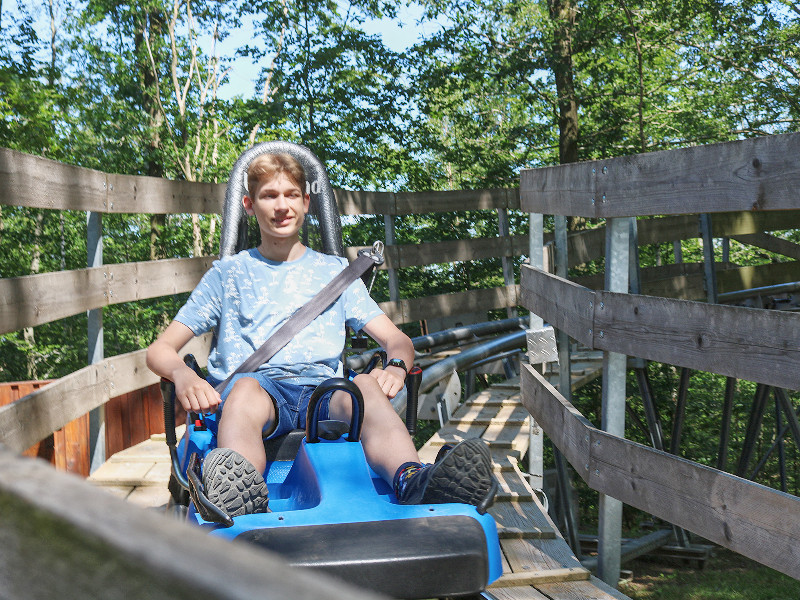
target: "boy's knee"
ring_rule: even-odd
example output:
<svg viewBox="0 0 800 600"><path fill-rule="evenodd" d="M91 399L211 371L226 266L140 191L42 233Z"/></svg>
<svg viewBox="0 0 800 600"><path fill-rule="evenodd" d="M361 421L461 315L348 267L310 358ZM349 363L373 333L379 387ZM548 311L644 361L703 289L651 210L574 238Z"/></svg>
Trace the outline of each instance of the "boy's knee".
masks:
<svg viewBox="0 0 800 600"><path fill-rule="evenodd" d="M268 415L273 413L273 403L272 399L267 392L263 389L258 381L249 377L244 377L237 380L233 386L225 401L223 413L239 412L243 412L263 414L265 411Z"/></svg>
<svg viewBox="0 0 800 600"><path fill-rule="evenodd" d="M367 395L372 396L376 394L379 394L385 397L376 379L368 374L358 374L353 379L353 381L362 393L366 399Z"/></svg>

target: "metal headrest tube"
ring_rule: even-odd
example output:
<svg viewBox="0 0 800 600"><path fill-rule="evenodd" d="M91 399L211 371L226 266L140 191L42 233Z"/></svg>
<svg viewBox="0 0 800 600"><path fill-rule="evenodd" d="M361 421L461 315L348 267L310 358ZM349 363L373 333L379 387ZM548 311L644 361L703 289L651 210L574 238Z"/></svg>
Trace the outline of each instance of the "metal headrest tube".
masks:
<svg viewBox="0 0 800 600"><path fill-rule="evenodd" d="M323 253L344 256L340 218L333 190L322 162L305 146L283 141L271 141L259 144L245 151L233 166L226 191L220 242L220 258L236 253L247 247L247 217L242 204L242 198L246 192L246 175L249 164L257 156L267 153L288 153L300 162L305 171L311 198L311 206L309 211L318 221L321 233Z"/></svg>

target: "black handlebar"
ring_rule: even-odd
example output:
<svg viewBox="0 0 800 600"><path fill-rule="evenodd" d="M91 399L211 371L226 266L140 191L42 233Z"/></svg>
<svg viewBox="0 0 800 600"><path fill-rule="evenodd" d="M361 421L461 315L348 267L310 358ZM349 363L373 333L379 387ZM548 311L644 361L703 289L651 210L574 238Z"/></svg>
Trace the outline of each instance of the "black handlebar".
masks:
<svg viewBox="0 0 800 600"><path fill-rule="evenodd" d="M413 366L407 374L406 381L407 398L406 405L406 416L405 421L408 432L412 436L416 433L416 429L418 416L418 395L422 377L422 369L417 366Z"/></svg>
<svg viewBox="0 0 800 600"><path fill-rule="evenodd" d="M322 396L330 391L341 390L347 392L351 397L353 403L349 434L346 441L355 442L359 441L364 417L364 402L361 392L353 382L345 378L330 378L317 386L308 402L306 425L306 443L319 443L319 421L318 414L320 405L319 401Z"/></svg>

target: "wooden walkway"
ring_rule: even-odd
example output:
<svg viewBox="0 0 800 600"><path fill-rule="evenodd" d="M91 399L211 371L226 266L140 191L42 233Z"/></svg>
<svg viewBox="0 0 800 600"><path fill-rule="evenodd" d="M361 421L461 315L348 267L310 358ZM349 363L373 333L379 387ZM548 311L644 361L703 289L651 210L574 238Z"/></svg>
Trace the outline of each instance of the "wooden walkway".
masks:
<svg viewBox="0 0 800 600"><path fill-rule="evenodd" d="M518 465L528 448L530 415L520 402L519 380L494 385L470 398L458 408L450 422L429 440L420 450L421 460L428 462L433 461L441 445L479 436L489 444L500 489L494 505L490 510L497 523L504 562L504 575L487 590L495 597L504 600L576 600L580 599L617 600L628 598L591 575L580 563L545 511ZM586 376L590 373L573 373L573 381Z"/></svg>

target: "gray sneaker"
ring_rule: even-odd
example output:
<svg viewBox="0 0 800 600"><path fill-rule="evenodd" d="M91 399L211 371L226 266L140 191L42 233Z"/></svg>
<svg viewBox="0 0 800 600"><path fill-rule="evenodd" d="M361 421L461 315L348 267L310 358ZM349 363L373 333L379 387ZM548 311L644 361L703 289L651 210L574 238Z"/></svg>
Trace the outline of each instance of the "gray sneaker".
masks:
<svg viewBox="0 0 800 600"><path fill-rule="evenodd" d="M203 464L203 484L208 498L217 506L232 517L248 514L270 512L268 506L268 489L263 477L245 457L228 448L216 448L208 454Z"/></svg>

